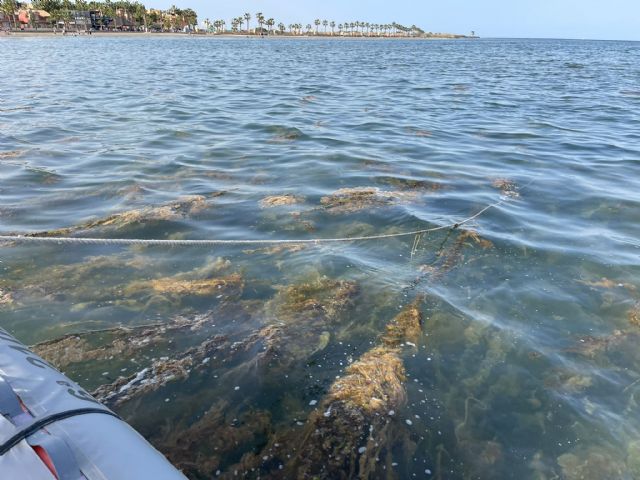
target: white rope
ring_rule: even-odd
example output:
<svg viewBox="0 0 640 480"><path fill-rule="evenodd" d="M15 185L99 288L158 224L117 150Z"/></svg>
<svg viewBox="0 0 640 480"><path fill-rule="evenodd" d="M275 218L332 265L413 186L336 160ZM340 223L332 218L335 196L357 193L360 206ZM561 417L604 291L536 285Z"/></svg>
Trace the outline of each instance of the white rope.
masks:
<svg viewBox="0 0 640 480"><path fill-rule="evenodd" d="M454 229L475 219L490 209L498 206L509 199L503 199L482 209L472 216L458 222L436 227L405 232L364 236L332 238L300 239L258 239L254 240L246 239L207 239L203 240L185 239L131 239L125 238L119 239L105 238L67 237L47 237L16 235L0 235L0 241L24 243L80 244L87 245L147 245L170 246L195 246L204 247L220 245L253 245L286 244L315 244L349 242L368 241L416 235L448 229Z"/></svg>

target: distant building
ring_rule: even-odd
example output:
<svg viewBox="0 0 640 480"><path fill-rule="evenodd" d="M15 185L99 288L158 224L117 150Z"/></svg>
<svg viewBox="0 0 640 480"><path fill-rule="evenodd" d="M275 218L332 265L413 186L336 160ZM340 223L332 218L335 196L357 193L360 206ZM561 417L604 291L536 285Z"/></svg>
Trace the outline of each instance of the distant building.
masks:
<svg viewBox="0 0 640 480"><path fill-rule="evenodd" d="M29 4L18 4L20 8L12 15L9 15L5 13L0 13L0 28L7 29L16 27L24 29L28 29L49 28L51 25L51 15L44 10L34 8Z"/></svg>
<svg viewBox="0 0 640 480"><path fill-rule="evenodd" d="M93 24L90 11L81 11L75 10L70 12L71 21L69 22L70 26L74 26L76 31L87 31L93 28Z"/></svg>

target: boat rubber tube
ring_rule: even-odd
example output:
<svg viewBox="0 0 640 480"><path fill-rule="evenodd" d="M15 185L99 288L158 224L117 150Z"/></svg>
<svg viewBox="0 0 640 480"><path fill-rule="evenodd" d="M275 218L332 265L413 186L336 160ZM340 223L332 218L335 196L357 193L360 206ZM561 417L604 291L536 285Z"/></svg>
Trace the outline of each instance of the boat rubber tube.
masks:
<svg viewBox="0 0 640 480"><path fill-rule="evenodd" d="M0 479L56 480L182 480L186 478L140 435L114 413L0 327Z"/></svg>

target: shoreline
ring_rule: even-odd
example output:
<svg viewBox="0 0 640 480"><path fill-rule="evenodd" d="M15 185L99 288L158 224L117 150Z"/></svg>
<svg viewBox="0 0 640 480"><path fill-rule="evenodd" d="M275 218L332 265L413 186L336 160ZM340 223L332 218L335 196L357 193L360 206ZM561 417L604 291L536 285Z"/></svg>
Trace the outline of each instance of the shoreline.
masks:
<svg viewBox="0 0 640 480"><path fill-rule="evenodd" d="M228 33L222 34L194 33L194 34L175 32L121 32L95 31L90 34L83 32L68 32L65 36L60 32L55 33L52 31L12 31L10 32L0 32L0 38L12 38L57 37L61 38L70 37L109 37L132 38L205 38L211 39L215 38L226 39L255 39L260 40L283 39L326 40L455 40L476 39L480 38L462 35L448 34L443 34L438 36L418 37L402 37L368 36L312 35L270 35L266 36Z"/></svg>

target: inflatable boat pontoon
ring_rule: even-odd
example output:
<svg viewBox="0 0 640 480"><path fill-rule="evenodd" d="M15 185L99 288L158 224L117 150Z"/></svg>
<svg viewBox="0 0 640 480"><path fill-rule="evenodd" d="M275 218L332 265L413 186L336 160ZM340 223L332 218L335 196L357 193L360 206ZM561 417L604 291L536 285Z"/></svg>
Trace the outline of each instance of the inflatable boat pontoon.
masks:
<svg viewBox="0 0 640 480"><path fill-rule="evenodd" d="M0 328L0 480L185 480L184 476L176 469L140 435L115 414L5 331Z"/></svg>

